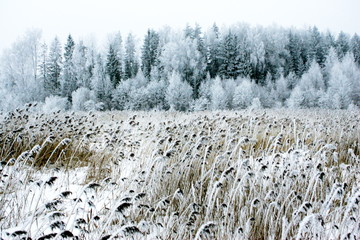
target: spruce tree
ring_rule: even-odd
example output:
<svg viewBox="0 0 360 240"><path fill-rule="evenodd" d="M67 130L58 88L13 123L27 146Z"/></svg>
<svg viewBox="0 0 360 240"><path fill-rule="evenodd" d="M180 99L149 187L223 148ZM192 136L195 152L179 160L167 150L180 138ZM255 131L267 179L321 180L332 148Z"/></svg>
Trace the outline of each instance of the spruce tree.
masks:
<svg viewBox="0 0 360 240"><path fill-rule="evenodd" d="M211 78L215 78L218 74L220 65L220 60L221 62L219 55L221 50L220 37L219 30L216 24L214 24L210 32L207 36L206 43L207 54L206 55L206 70L210 75Z"/></svg>
<svg viewBox="0 0 360 240"><path fill-rule="evenodd" d="M51 95L59 95L60 93L60 76L62 69L62 63L61 46L59 41L57 37L56 37L51 44L49 51L48 60L46 66L47 73L47 77L44 83L45 89L46 92Z"/></svg>
<svg viewBox="0 0 360 240"><path fill-rule="evenodd" d="M141 68L143 73L145 77L150 78L150 74L153 68L158 64L159 50L159 35L153 30L149 29L146 36L145 37L143 46L142 51L141 62L142 60Z"/></svg>
<svg viewBox="0 0 360 240"><path fill-rule="evenodd" d="M130 32L127 38L125 49L125 79L127 79L135 77L138 71L139 65L137 59L136 60L135 40L132 34Z"/></svg>
<svg viewBox="0 0 360 240"><path fill-rule="evenodd" d="M106 71L109 76L111 82L114 88L115 87L119 84L119 83L121 80L121 62L112 44L110 44L109 49L107 56Z"/></svg>
<svg viewBox="0 0 360 240"><path fill-rule="evenodd" d="M310 62L314 60L322 67L323 67L326 59L326 49L325 42L322 35L320 33L317 28L318 27L314 27L309 31L311 31L310 33L311 37L310 38L309 49L308 54L309 52L308 61L310 61Z"/></svg>
<svg viewBox="0 0 360 240"><path fill-rule="evenodd" d="M195 83L194 93L194 97L197 98L198 96L198 89L202 81L205 80L206 76L206 50L204 42L203 33L202 35L201 27L197 24L196 23L194 30L194 40L196 44L198 53L200 54L200 57L196 64L196 70L194 73L194 78L198 79L196 85Z"/></svg>
<svg viewBox="0 0 360 240"><path fill-rule="evenodd" d="M247 39L245 38L244 38L240 40L242 41L237 41L237 59L236 61L238 65L237 68L237 74L234 78L238 76L239 75L242 77L250 77L251 73L252 73L251 64L251 54L249 44Z"/></svg>
<svg viewBox="0 0 360 240"><path fill-rule="evenodd" d="M302 56L302 50L301 48L302 42L299 36L300 35L298 35L291 32L288 35L288 42L285 48L288 50L288 55L286 64L287 72L286 70L286 75L290 73L290 72L294 72L295 73L297 77L301 77L303 72L304 72L304 62Z"/></svg>
<svg viewBox="0 0 360 240"><path fill-rule="evenodd" d="M356 34L355 33L351 40L351 50L353 54L355 62L356 62L359 67L360 65L360 37Z"/></svg>
<svg viewBox="0 0 360 240"><path fill-rule="evenodd" d="M238 49L237 36L229 31L229 32L224 38L222 44L220 55L220 60L219 73L220 75L223 79L228 78L235 78L238 76L239 70L238 59L239 61L238 54Z"/></svg>
<svg viewBox="0 0 360 240"><path fill-rule="evenodd" d="M76 79L74 66L73 59L73 55L75 47L75 43L73 40L71 35L69 35L65 46L63 72L61 84L61 92L63 97L67 97L70 103L71 101L72 103L72 92L76 90Z"/></svg>
<svg viewBox="0 0 360 240"><path fill-rule="evenodd" d="M350 49L350 43L349 36L345 34L345 33L341 31L338 36L338 37L336 41L336 48L339 59L340 60L342 60L346 54L347 54Z"/></svg>
<svg viewBox="0 0 360 240"><path fill-rule="evenodd" d="M47 70L48 52L48 48L46 44L47 43L43 43L40 47L41 48L40 53L40 57L39 55L40 62L38 67L39 73L39 77L41 81L42 81L44 85L44 90L45 88L45 84L47 81L48 74Z"/></svg>

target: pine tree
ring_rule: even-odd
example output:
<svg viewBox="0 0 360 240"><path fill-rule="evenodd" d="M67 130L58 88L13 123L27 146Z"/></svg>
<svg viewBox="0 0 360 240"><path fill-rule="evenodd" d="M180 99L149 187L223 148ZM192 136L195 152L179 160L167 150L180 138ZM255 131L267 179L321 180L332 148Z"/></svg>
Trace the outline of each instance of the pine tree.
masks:
<svg viewBox="0 0 360 240"><path fill-rule="evenodd" d="M121 62L112 44L110 44L109 49L107 56L106 71L109 76L111 82L114 88L118 85L121 80L121 74L122 76L121 69Z"/></svg>
<svg viewBox="0 0 360 240"><path fill-rule="evenodd" d="M39 59L40 57L40 62L38 67L39 71L39 77L43 83L44 85L44 90L45 88L45 83L47 82L48 74L47 68L48 56L48 48L46 44L47 43L43 43L40 47L41 49Z"/></svg>
<svg viewBox="0 0 360 240"><path fill-rule="evenodd" d="M70 103L72 102L72 92L76 90L76 78L73 60L73 55L75 47L75 43L72 38L71 35L69 35L65 46L63 72L61 84L61 92L63 97L67 97Z"/></svg>
<svg viewBox="0 0 360 240"><path fill-rule="evenodd" d="M201 28L198 24L195 25L194 34L194 40L196 41L197 49L203 59L204 62L206 58L206 50L204 42L204 40Z"/></svg>
<svg viewBox="0 0 360 240"><path fill-rule="evenodd" d="M324 40L324 44L327 50L328 50L332 47L334 48L336 47L336 43L335 38L332 33L328 31L325 35Z"/></svg>
<svg viewBox="0 0 360 240"><path fill-rule="evenodd" d="M239 42L238 40L237 51L237 59L236 61L238 65L237 67L238 69L238 75L242 77L250 77L250 76L252 72L251 65L251 55L250 48L248 40L244 37Z"/></svg>
<svg viewBox="0 0 360 240"><path fill-rule="evenodd" d="M150 78L151 71L152 71L154 67L158 64L159 50L159 35L153 30L149 29L146 36L145 37L143 46L141 59L142 63L141 68L143 73L145 77Z"/></svg>
<svg viewBox="0 0 360 240"><path fill-rule="evenodd" d="M326 49L325 42L322 36L318 30L317 27L313 27L310 31L310 38L309 49L308 54L309 52L308 61L312 61L314 60L322 67L323 67L326 59Z"/></svg>
<svg viewBox="0 0 360 240"><path fill-rule="evenodd" d="M336 41L336 48L339 60L342 60L345 55L347 54L350 49L350 43L349 36L345 34L345 33L341 31L338 36L337 40Z"/></svg>
<svg viewBox="0 0 360 240"><path fill-rule="evenodd" d="M106 71L112 84L114 88L124 79L123 68L123 55L122 44L122 40L120 32L118 32L113 38L109 44L106 62Z"/></svg>
<svg viewBox="0 0 360 240"><path fill-rule="evenodd" d="M224 38L222 44L220 55L220 60L219 73L220 75L223 79L228 78L234 78L234 79L238 76L239 72L238 57L238 45L237 36L229 31L229 32Z"/></svg>
<svg viewBox="0 0 360 240"><path fill-rule="evenodd" d="M197 52L198 52L198 56L199 56L196 62L195 70L193 74L192 80L190 84L193 88L193 95L195 99L197 99L199 94L199 88L202 81L205 80L206 76L206 49L204 43L204 39L202 35L201 27L197 24L196 23L194 30L194 35L193 42L195 43Z"/></svg>
<svg viewBox="0 0 360 240"><path fill-rule="evenodd" d="M195 34L194 36L194 34L195 30L188 24L187 24L184 30L185 39L186 38L194 39Z"/></svg>
<svg viewBox="0 0 360 240"><path fill-rule="evenodd" d="M355 33L351 40L351 48L354 58L355 61L358 65L360 68L360 37L356 34Z"/></svg>
<svg viewBox="0 0 360 240"><path fill-rule="evenodd" d="M127 38L125 49L125 79L127 79L135 77L138 71L139 65L136 56L135 44L135 40L132 34L130 32Z"/></svg>
<svg viewBox="0 0 360 240"><path fill-rule="evenodd" d="M301 44L302 44L300 37L296 34L295 34L291 32L288 35L288 43L285 48L288 50L288 54L289 54L287 59L286 66L287 68L286 75L290 73L290 72L294 72L295 73L297 77L301 77L302 74L304 70L304 62L302 56Z"/></svg>
<svg viewBox="0 0 360 240"><path fill-rule="evenodd" d="M51 44L49 51L48 61L46 66L47 70L47 77L44 83L45 90L48 94L53 95L59 95L60 93L60 76L62 69L62 63L61 46L59 41L57 37L56 37Z"/></svg>
<svg viewBox="0 0 360 240"><path fill-rule="evenodd" d="M264 51L265 49L264 58L264 67L262 71L261 77L258 82L260 82L263 86L265 83L265 77L269 72L274 79L278 78L282 75L287 76L291 72L287 66L286 62L289 62L290 56L287 47L289 41L288 37L289 33L283 30L279 29L275 29L265 29L262 35L262 40L264 44Z"/></svg>
<svg viewBox="0 0 360 240"><path fill-rule="evenodd" d="M265 57L265 45L259 33L258 32L254 32L249 38L251 39L250 43L251 47L250 52L251 72L251 78L256 80L254 81L258 82L263 83L262 81L264 78Z"/></svg>
<svg viewBox="0 0 360 240"><path fill-rule="evenodd" d="M206 42L206 47L207 51L206 58L206 70L210 75L211 78L215 78L218 74L219 69L220 65L220 60L219 55L221 50L220 47L221 47L220 42L220 37L219 30L216 24L214 24L210 31L207 35Z"/></svg>

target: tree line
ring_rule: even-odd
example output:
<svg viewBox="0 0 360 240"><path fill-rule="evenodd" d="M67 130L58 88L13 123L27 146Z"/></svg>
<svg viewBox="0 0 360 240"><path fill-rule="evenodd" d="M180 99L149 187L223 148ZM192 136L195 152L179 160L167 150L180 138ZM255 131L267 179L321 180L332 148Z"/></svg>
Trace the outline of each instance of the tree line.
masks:
<svg viewBox="0 0 360 240"><path fill-rule="evenodd" d="M2 54L0 64L0 110L10 110L29 102L39 102L43 109L50 111L57 109L90 110L149 110L153 109L166 110L170 109L183 111L192 110L208 110L287 107L296 108L322 108L343 109L360 107L360 37L356 34L351 36L341 31L337 36L329 32L320 32L315 26L307 29L287 29L279 27L252 27L246 24L241 24L220 28L215 24L204 32L199 25L192 26L188 25L181 31L165 27L157 31L150 29L146 32L140 47L135 36L131 33L123 40L120 33L113 34L104 49L99 50L95 43L75 42L72 36L68 36L63 45L56 36L49 44L41 41L41 31L35 30L29 31Z"/></svg>

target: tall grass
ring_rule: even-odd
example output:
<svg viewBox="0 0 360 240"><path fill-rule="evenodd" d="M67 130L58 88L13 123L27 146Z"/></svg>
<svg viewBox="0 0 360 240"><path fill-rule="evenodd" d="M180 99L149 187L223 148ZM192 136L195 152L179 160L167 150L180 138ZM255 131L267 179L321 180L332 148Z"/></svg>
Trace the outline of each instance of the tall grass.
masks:
<svg viewBox="0 0 360 240"><path fill-rule="evenodd" d="M116 237L134 239L339 239L359 237L360 193L359 183L360 123L359 112L341 111L304 111L273 110L253 112L163 113L58 113L40 116L34 113L14 112L5 117L1 129L1 157L2 161L0 217L0 237L7 239L20 230L32 238L76 236L85 239L108 239Z"/></svg>

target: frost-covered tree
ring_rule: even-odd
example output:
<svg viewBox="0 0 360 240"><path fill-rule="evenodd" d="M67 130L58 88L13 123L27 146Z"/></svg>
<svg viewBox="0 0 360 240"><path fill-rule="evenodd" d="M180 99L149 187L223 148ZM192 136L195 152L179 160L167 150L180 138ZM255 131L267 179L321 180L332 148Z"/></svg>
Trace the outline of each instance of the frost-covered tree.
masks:
<svg viewBox="0 0 360 240"><path fill-rule="evenodd" d="M350 89L349 96L351 100L351 103L360 106L360 70L358 66L356 65L355 60L353 55L349 52L343 59L341 63L341 68L343 72L347 79L349 79L350 85Z"/></svg>
<svg viewBox="0 0 360 240"><path fill-rule="evenodd" d="M136 53L136 48L134 36L130 33L129 34L126 41L125 50L125 54L124 65L125 63L124 69L125 79L127 79L135 77L138 71L139 67L138 58L137 60Z"/></svg>
<svg viewBox="0 0 360 240"><path fill-rule="evenodd" d="M159 60L158 61L159 55L159 35L155 32L157 31L151 30L149 29L146 36L145 37L142 49L142 53L141 60L142 61L141 68L145 76L145 77L150 78L150 75L154 67L158 64Z"/></svg>
<svg viewBox="0 0 360 240"><path fill-rule="evenodd" d="M257 81L263 85L265 84L264 80L266 79L266 74L270 73L274 80L280 77L281 73L286 77L291 71L287 68L286 64L289 54L287 50L288 40L289 42L288 36L288 32L278 27L273 27L269 28L265 28L261 33L261 40L263 40L265 53L264 58L264 67L261 78Z"/></svg>
<svg viewBox="0 0 360 240"><path fill-rule="evenodd" d="M102 110L103 104L101 103L96 103L96 98L94 92L89 89L85 87L81 87L72 93L72 109L75 111L83 111L98 110Z"/></svg>
<svg viewBox="0 0 360 240"><path fill-rule="evenodd" d="M113 85L111 82L109 77L106 72L106 67L101 55L99 53L96 58L94 70L94 73L91 79L91 87L95 94L96 100L96 102L102 102L104 107L104 111L111 108L112 101L112 97Z"/></svg>
<svg viewBox="0 0 360 240"><path fill-rule="evenodd" d="M121 58L120 60L116 52L116 51L112 45L113 44L110 44L107 56L106 69L106 71L108 75L113 86L114 87L115 87L120 83L122 75L121 66Z"/></svg>
<svg viewBox="0 0 360 240"><path fill-rule="evenodd" d="M107 57L106 64L106 71L114 88L125 78L123 70L123 57L122 42L122 38L120 32L114 35L111 40L108 47Z"/></svg>
<svg viewBox="0 0 360 240"><path fill-rule="evenodd" d="M301 50L302 42L300 37L297 33L289 32L288 37L288 43L286 46L286 48L288 52L288 56L286 60L286 66L287 72L286 70L286 75L291 72L295 73L297 77L301 77L303 73L305 68L304 63L302 56L302 48Z"/></svg>
<svg viewBox="0 0 360 240"><path fill-rule="evenodd" d="M206 70L206 48L205 46L203 34L200 25L196 24L195 24L193 41L194 41L197 47L197 51L199 52L200 56L199 60L197 61L197 65L194 77L198 79L197 84L195 87L193 86L194 93L194 97L197 98L198 96L198 89L201 82L205 79L206 75L205 68Z"/></svg>
<svg viewBox="0 0 360 240"><path fill-rule="evenodd" d="M241 79L241 80L240 84L236 87L234 94L233 100L234 108L237 109L243 109L248 108L251 104L253 100L256 96L255 97L254 87L254 83L253 83L248 79L244 78L246 79Z"/></svg>
<svg viewBox="0 0 360 240"><path fill-rule="evenodd" d="M341 31L339 34L335 44L336 44L336 49L338 56L338 57L341 61L345 55L349 52L350 48L350 39L348 35Z"/></svg>
<svg viewBox="0 0 360 240"><path fill-rule="evenodd" d="M201 54L197 49L196 41L195 41L190 38L182 39L176 41L170 42L164 46L164 48L160 57L161 67L163 68L164 74L171 75L175 71L179 73L182 80L186 81L193 88L194 94L194 98L197 98L198 94L198 91L202 78L199 74L206 66L201 64L202 60Z"/></svg>
<svg viewBox="0 0 360 240"><path fill-rule="evenodd" d="M45 82L47 82L48 74L47 68L48 56L48 48L46 44L47 43L42 43L40 47L39 63L38 67L39 75L39 79L42 83L45 89Z"/></svg>
<svg viewBox="0 0 360 240"><path fill-rule="evenodd" d="M294 89L296 85L299 80L295 73L291 72L286 76L286 82L287 80L289 90L290 90Z"/></svg>
<svg viewBox="0 0 360 240"><path fill-rule="evenodd" d="M112 104L115 109L120 110L127 110L128 99L129 99L131 91L132 91L131 79L127 80L125 80L121 82L118 85L113 91L112 96Z"/></svg>
<svg viewBox="0 0 360 240"><path fill-rule="evenodd" d="M199 95L198 99L195 99L192 104L192 109L196 111L210 110L211 108L211 90L212 80L210 79L210 75L208 75L207 79L203 81L202 82L199 88Z"/></svg>
<svg viewBox="0 0 360 240"><path fill-rule="evenodd" d="M142 93L145 97L144 102L146 103L146 107L141 110L149 110L153 109L162 110L167 110L169 107L166 101L166 97L167 85L165 81L166 80L151 80L146 86L143 93Z"/></svg>
<svg viewBox="0 0 360 240"><path fill-rule="evenodd" d="M262 79L263 79L263 75L265 66L265 53L266 55L265 49L265 45L263 41L259 32L257 32L253 31L251 36L249 38L251 39L250 44L250 50L249 48L250 53L251 73L251 77L256 80L258 81Z"/></svg>
<svg viewBox="0 0 360 240"><path fill-rule="evenodd" d="M121 34L112 35L104 53L99 52L94 45L84 44L81 40L76 45L70 35L62 52L60 41L56 38L47 46L40 47L40 33L27 34L2 54L0 70L0 105L9 109L29 101L44 101L45 96L54 95L67 97L71 104L72 95L77 97L81 92L74 93L79 87L87 87L96 97L87 103L86 109L97 109L97 104L102 102L102 109L123 109L144 110L156 108L161 109L169 109L169 103L165 93L170 89L169 81L174 71L191 87L192 97L190 104L192 109L222 109L243 108L259 104L265 108L283 106L285 101L289 106L300 108L315 107L345 108L359 104L358 69L360 63L360 39L356 34L350 39L349 35L341 32L336 39L330 32L322 33L315 26L308 29L286 29L279 27L259 27L253 28L245 24L238 24L220 29L215 25L204 33L199 25L192 27L188 25L184 31L176 31L167 26L157 31L149 30L145 36L139 58L135 38L131 34L127 37L123 54ZM239 89L240 84L245 88L251 85L251 101L245 101L245 92ZM236 94L244 97L239 104L235 103ZM239 77L249 79L242 82ZM182 109L189 109L188 105Z"/></svg>
<svg viewBox="0 0 360 240"><path fill-rule="evenodd" d="M0 108L10 110L17 105L23 104L27 102L38 101L42 101L44 98L42 81L38 77L38 63L39 59L41 31L37 30L28 31L28 32L11 46L11 48L4 50L0 63L0 71L1 73L0 86L3 90L2 93L8 96L0 96L3 100L0 100Z"/></svg>
<svg viewBox="0 0 360 240"><path fill-rule="evenodd" d="M131 79L131 91L128 98L127 109L136 110L141 110L162 109L166 110L169 109L169 105L166 99L166 95L168 90L168 83L164 80L158 80L154 79L149 81L148 79L144 77L142 71L139 71L137 75L134 79Z"/></svg>
<svg viewBox="0 0 360 240"><path fill-rule="evenodd" d="M358 65L360 68L360 37L356 34L355 33L351 40L351 48L354 58L355 61Z"/></svg>
<svg viewBox="0 0 360 240"><path fill-rule="evenodd" d="M115 108L119 110L132 110L136 108L136 110L140 110L142 108L141 103L142 105L141 100L137 100L142 96L138 96L141 92L146 86L148 82L148 81L144 76L140 70L135 77L121 82L116 88L113 92L113 103ZM136 96L132 96L135 94Z"/></svg>
<svg viewBox="0 0 360 240"><path fill-rule="evenodd" d="M251 56L251 51L250 42L247 35L237 38L239 39L238 46L238 54L237 58L238 64L238 76L243 77L249 77L252 75ZM257 55L258 61L257 63L260 68L261 63L262 59L262 55L263 53L261 49L256 49L259 51L252 55ZM258 46L258 47L262 47L261 41Z"/></svg>
<svg viewBox="0 0 360 240"><path fill-rule="evenodd" d="M220 77L216 77L213 81L210 88L211 100L211 109L216 110L222 110L227 109L228 105L228 99L227 94L224 88L221 80Z"/></svg>
<svg viewBox="0 0 360 240"><path fill-rule="evenodd" d="M205 36L205 47L207 52L206 53L206 70L210 75L211 78L215 78L218 74L220 64L220 60L219 56L221 48L221 41L220 36L219 29L215 23L210 30L209 30Z"/></svg>
<svg viewBox="0 0 360 240"><path fill-rule="evenodd" d="M325 62L327 53L326 52L327 48L326 50L325 42L322 36L317 27L314 26L310 31L310 38L309 42L308 59L309 62L314 60L322 67L323 67Z"/></svg>
<svg viewBox="0 0 360 240"><path fill-rule="evenodd" d="M64 57L63 72L61 80L61 94L63 97L67 97L70 103L72 102L72 95L71 97L72 92L76 90L77 88L77 84L75 69L73 60L73 56L75 47L75 43L71 35L69 35L67 39L67 42L64 48L65 52L64 53Z"/></svg>
<svg viewBox="0 0 360 240"><path fill-rule="evenodd" d="M230 31L229 31L227 35L225 36L221 45L220 58L219 75L223 78L233 78L235 79L239 74L239 57L238 44L238 40L237 36Z"/></svg>
<svg viewBox="0 0 360 240"><path fill-rule="evenodd" d="M185 81L181 80L181 78L179 74L175 72L173 72L169 79L168 78L169 84L166 93L166 100L169 105L171 110L181 111L185 111L188 110L192 99L192 87Z"/></svg>
<svg viewBox="0 0 360 240"><path fill-rule="evenodd" d="M305 108L320 107L320 100L325 93L325 84L320 67L316 61L313 61L311 65L309 70L302 76L298 84L292 92L288 101L288 106L295 108Z"/></svg>
<svg viewBox="0 0 360 240"><path fill-rule="evenodd" d="M327 31L324 35L324 43L327 50L328 50L332 47L335 48L336 46L336 41L334 35L329 31Z"/></svg>
<svg viewBox="0 0 360 240"><path fill-rule="evenodd" d="M265 80L265 84L263 86L256 84L253 85L253 92L257 95L253 98L258 97L264 108L280 107L280 106L276 89L276 82L273 81L273 76L269 73L268 73Z"/></svg>
<svg viewBox="0 0 360 240"><path fill-rule="evenodd" d="M132 110L148 110L147 96L146 92L146 88L148 83L148 79L146 78L145 77L141 70L140 70L134 78L126 81L130 82L130 90L127 94L127 100L125 105L125 109Z"/></svg>
<svg viewBox="0 0 360 240"><path fill-rule="evenodd" d="M285 78L282 74L280 78L276 80L275 84L276 94L277 101L283 106L286 101L289 97L290 95L289 84L286 78Z"/></svg>
<svg viewBox="0 0 360 240"><path fill-rule="evenodd" d="M326 97L323 101L323 105L330 108L337 109L345 109L352 103L351 98L351 80L347 77L342 68L342 65L339 61L332 66L330 73L329 86Z"/></svg>
<svg viewBox="0 0 360 240"><path fill-rule="evenodd" d="M67 110L69 106L69 103L67 98L66 97L54 96L48 96L50 97L46 97L45 101L42 107L42 111L49 113L55 112L61 110Z"/></svg>
<svg viewBox="0 0 360 240"><path fill-rule="evenodd" d="M55 38L52 42L50 47L49 52L47 64L47 77L45 83L45 89L48 94L53 95L59 95L60 93L60 79L62 68L62 52L60 43L57 37L55 37Z"/></svg>
<svg viewBox="0 0 360 240"><path fill-rule="evenodd" d="M84 45L83 41L79 41L79 42L75 47L73 56L73 60L74 68L75 78L77 82L76 84L77 88L81 87L90 88L90 80L92 73L92 68L91 63L89 58L88 60L88 53L86 53L90 50Z"/></svg>
<svg viewBox="0 0 360 240"><path fill-rule="evenodd" d="M336 51L332 46L329 50L328 54L325 61L323 69L323 74L326 87L328 87L329 77L330 79L331 70L335 64L336 64L339 62Z"/></svg>
<svg viewBox="0 0 360 240"><path fill-rule="evenodd" d="M229 109L233 109L233 98L235 90L237 86L237 84L235 80L233 79L227 79L223 80L223 89L225 90L226 94L226 101L227 105L226 108Z"/></svg>

